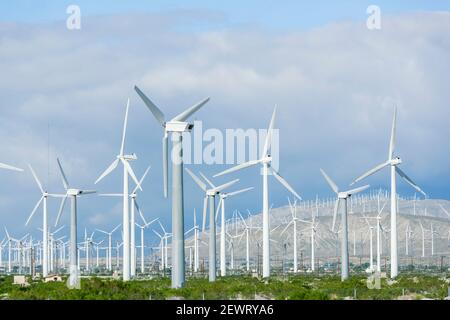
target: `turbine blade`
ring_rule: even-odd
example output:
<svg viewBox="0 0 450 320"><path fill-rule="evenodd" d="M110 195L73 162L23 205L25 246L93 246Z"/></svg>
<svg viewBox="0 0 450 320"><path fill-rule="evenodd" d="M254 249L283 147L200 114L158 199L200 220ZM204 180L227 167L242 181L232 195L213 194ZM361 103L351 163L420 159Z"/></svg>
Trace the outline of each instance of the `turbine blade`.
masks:
<svg viewBox="0 0 450 320"><path fill-rule="evenodd" d="M216 177L231 173L239 170L253 166L257 164L261 163L261 160L253 160L251 161L237 165L236 166L214 175L214 177Z"/></svg>
<svg viewBox="0 0 450 320"><path fill-rule="evenodd" d="M320 169L321 174L322 174L329 185L333 191L337 194L339 193L339 190L337 186L334 182L326 173L323 169Z"/></svg>
<svg viewBox="0 0 450 320"><path fill-rule="evenodd" d="M215 221L217 224L218 214L219 212L224 200L221 198L220 197L219 205L217 207L215 215Z"/></svg>
<svg viewBox="0 0 450 320"><path fill-rule="evenodd" d="M120 152L120 156L123 156L124 154L125 141L127 128L128 116L130 103L130 99L128 97L127 103L125 117L123 128L121 144Z"/></svg>
<svg viewBox="0 0 450 320"><path fill-rule="evenodd" d="M291 221L280 234L280 236L284 234L291 225L293 222L294 221Z"/></svg>
<svg viewBox="0 0 450 320"><path fill-rule="evenodd" d="M369 188L370 186L371 185L367 185L360 187L346 191L347 194L352 195L356 194L365 190Z"/></svg>
<svg viewBox="0 0 450 320"><path fill-rule="evenodd" d="M373 174L379 171L390 164L390 160L387 161L379 165L368 171L359 177L354 180L350 185L354 185L356 183Z"/></svg>
<svg viewBox="0 0 450 320"><path fill-rule="evenodd" d="M227 193L228 198L229 197L237 195L241 193L242 193L255 189L252 187L248 187L250 188L247 188L236 191L229 193Z"/></svg>
<svg viewBox="0 0 450 320"><path fill-rule="evenodd" d="M187 168L185 168L185 169L192 178L197 185L205 192L207 191L207 189L206 184L201 181L194 173Z"/></svg>
<svg viewBox="0 0 450 320"><path fill-rule="evenodd" d="M59 158L57 158L57 161L61 176L62 180L65 189L66 191L69 187L69 184L63 169L61 164Z"/></svg>
<svg viewBox="0 0 450 320"><path fill-rule="evenodd" d="M144 225L147 225L148 224L139 205L137 201L135 199L134 204L135 206L138 211L139 214L144 223Z"/></svg>
<svg viewBox="0 0 450 320"><path fill-rule="evenodd" d="M117 225L111 232L111 234L115 232L121 225L121 224Z"/></svg>
<svg viewBox="0 0 450 320"><path fill-rule="evenodd" d="M123 197L123 194L99 194L99 196L110 197Z"/></svg>
<svg viewBox="0 0 450 320"><path fill-rule="evenodd" d="M399 167L396 166L396 170L399 175L409 184L415 189L426 197L427 196L425 192L410 178L406 175L406 173L402 171Z"/></svg>
<svg viewBox="0 0 450 320"><path fill-rule="evenodd" d="M141 187L151 167L150 165L149 165L141 178L139 182L139 185L141 185ZM133 193L133 194L137 192L138 188L138 186L136 186L132 193Z"/></svg>
<svg viewBox="0 0 450 320"><path fill-rule="evenodd" d="M205 99L194 105L188 109L181 113L171 120L172 121L178 121L183 122L187 120L190 116L196 112L211 99L209 97Z"/></svg>
<svg viewBox="0 0 450 320"><path fill-rule="evenodd" d="M24 171L23 169L19 168L9 165L2 163L0 163L0 167L1 169L5 169L9 170L22 172Z"/></svg>
<svg viewBox="0 0 450 320"><path fill-rule="evenodd" d="M38 186L41 192L44 193L44 190L41 183L32 167L29 163L28 166Z"/></svg>
<svg viewBox="0 0 450 320"><path fill-rule="evenodd" d="M392 160L394 151L395 149L396 130L396 125L397 111L397 107L395 107L394 110L394 114L392 124L391 136L389 148L389 160Z"/></svg>
<svg viewBox="0 0 450 320"><path fill-rule="evenodd" d="M289 191L297 198L300 200L302 200L302 198L297 193L288 183L284 178L279 175L279 173L272 168L271 169L271 170L277 180Z"/></svg>
<svg viewBox="0 0 450 320"><path fill-rule="evenodd" d="M135 90L141 98L158 122L164 127L165 123L164 115L160 109L140 90L137 86L135 86Z"/></svg>
<svg viewBox="0 0 450 320"><path fill-rule="evenodd" d="M113 161L113 162L101 175L95 182L96 185L100 181L107 176L113 171L116 169L119 163L119 159L117 159Z"/></svg>
<svg viewBox="0 0 450 320"><path fill-rule="evenodd" d="M35 206L27 220L25 224L26 227L34 215L38 208L42 202L44 198L44 196L42 196Z"/></svg>
<svg viewBox="0 0 450 320"><path fill-rule="evenodd" d="M55 225L56 227L59 223L59 221L65 205L67 198L67 196L65 196L62 200L60 206L58 214Z"/></svg>
<svg viewBox="0 0 450 320"><path fill-rule="evenodd" d="M201 172L199 172L199 173L204 180L209 184L211 188L215 188L215 185Z"/></svg>
<svg viewBox="0 0 450 320"><path fill-rule="evenodd" d="M168 137L167 132L164 132L164 136L162 141L163 149L163 180L164 186L163 184L164 192L164 197L167 198L168 194Z"/></svg>
<svg viewBox="0 0 450 320"><path fill-rule="evenodd" d="M276 114L277 106L275 106L271 119L268 130L265 142L261 156L261 158L265 158L267 156L271 141L272 137L273 128Z"/></svg>
<svg viewBox="0 0 450 320"><path fill-rule="evenodd" d="M220 192L225 189L233 185L238 182L239 182L239 179L236 179L234 180L219 186L213 189L216 192Z"/></svg>
<svg viewBox="0 0 450 320"><path fill-rule="evenodd" d="M208 199L205 195L204 199L203 210L203 215L202 228L202 232L204 232L206 227L206 218L208 202Z"/></svg>
<svg viewBox="0 0 450 320"><path fill-rule="evenodd" d="M125 167L128 173L136 184L138 188L142 191L142 188L131 166L127 160L121 159L121 161Z"/></svg>
<svg viewBox="0 0 450 320"><path fill-rule="evenodd" d="M334 209L333 220L332 225L332 229L333 233L335 229L336 220L339 207L339 201L340 203L339 199L336 199Z"/></svg>

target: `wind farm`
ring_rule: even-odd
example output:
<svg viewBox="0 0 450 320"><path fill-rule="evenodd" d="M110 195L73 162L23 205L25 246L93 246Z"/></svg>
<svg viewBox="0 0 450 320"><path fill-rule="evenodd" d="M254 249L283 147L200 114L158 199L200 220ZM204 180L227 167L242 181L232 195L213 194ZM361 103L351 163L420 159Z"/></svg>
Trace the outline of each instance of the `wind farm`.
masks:
<svg viewBox="0 0 450 320"><path fill-rule="evenodd" d="M0 81L0 93L11 108L0 108L0 145L3 151L0 166L0 287L0 300L423 300L450 300L450 206L446 112L448 95L441 78L449 76L434 66L450 49L437 25L450 26L441 14L424 15L423 23L427 25L418 36L410 34L412 16L391 15L379 29L361 25L359 19L308 26L277 25L276 32L256 37L264 29L257 24L229 20L213 13L209 19L185 8L161 19L157 13L125 16L126 23L116 24L107 17L90 16L80 31L65 26L72 52L59 59L51 57L29 68L25 61L35 63L28 51L9 57L15 70L26 83L22 86L13 75L11 81ZM0 30L16 30L3 41L10 51L32 33L0 21ZM39 38L43 46L57 38L61 44L48 50L65 52L67 48L50 22L35 32L49 32ZM32 84L26 73L42 64L48 66ZM369 58L374 63L361 74ZM40 46L32 43L41 58ZM64 78L58 69L69 70ZM84 67L76 62L81 54ZM416 48L402 38L412 39Z"/></svg>

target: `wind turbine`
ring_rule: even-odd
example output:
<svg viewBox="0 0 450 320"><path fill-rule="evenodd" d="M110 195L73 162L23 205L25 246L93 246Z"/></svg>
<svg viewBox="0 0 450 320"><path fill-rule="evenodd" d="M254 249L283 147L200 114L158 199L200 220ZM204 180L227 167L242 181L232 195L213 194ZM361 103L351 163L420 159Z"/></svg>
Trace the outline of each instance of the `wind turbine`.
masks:
<svg viewBox="0 0 450 320"><path fill-rule="evenodd" d="M206 184L202 181L192 172L187 168L185 169L195 182L205 193L203 212L203 231L205 230L206 218L206 213L209 201L210 215L209 244L209 281L213 283L216 279L216 236L215 213L215 197L220 194L220 192L229 187L233 185L239 181L239 178L232 181L216 187L212 182L207 179L202 173L200 173L202 177L206 180L210 187L210 189L207 188Z"/></svg>
<svg viewBox="0 0 450 320"><path fill-rule="evenodd" d="M11 273L12 271L12 263L11 259L12 243L13 241L17 243L19 241L16 239L11 237L8 232L6 227L4 227L6 233L8 245L8 273Z"/></svg>
<svg viewBox="0 0 450 320"><path fill-rule="evenodd" d="M123 166L123 223L122 221L124 242L123 249L123 281L129 281L131 276L130 269L131 265L130 258L131 258L130 251L130 227L129 204L129 176L131 176L139 189L142 189L130 164L129 161L137 160L136 154L128 155L124 153L129 108L130 104L130 100L128 98L126 109L121 145L119 153L113 162L94 183L96 184L116 169L121 162Z"/></svg>
<svg viewBox="0 0 450 320"><path fill-rule="evenodd" d="M57 226L61 217L67 198L70 198L71 202L70 227L70 242L69 255L70 253L69 279L68 284L69 288L78 288L79 286L78 268L77 245L77 198L84 195L93 194L97 191L89 190L83 190L71 187L67 179L59 159L58 157L57 160L62 180L66 194L64 198L62 199L58 215L56 221L55 226Z"/></svg>
<svg viewBox="0 0 450 320"><path fill-rule="evenodd" d="M348 279L349 275L349 264L348 241L348 225L347 218L348 214L347 209L347 204L348 198L355 194L363 191L369 188L371 186L367 185L358 188L346 191L340 192L337 186L333 180L326 174L324 170L320 169L321 173L331 188L337 195L337 199L335 205L333 219L332 230L334 233L336 218L340 206L341 208L341 263L341 280L343 281Z"/></svg>
<svg viewBox="0 0 450 320"><path fill-rule="evenodd" d="M130 273L131 277L134 277L136 273L136 253L135 248L136 250L135 239L135 209L138 210L142 220L146 223L145 219L138 203L137 198L138 190L142 185L150 169L150 166L148 166L145 172L140 180L138 185L134 189L130 195L131 203L130 233L130 247L131 269ZM123 197L123 194L100 194L100 196L115 197Z"/></svg>
<svg viewBox="0 0 450 320"><path fill-rule="evenodd" d="M228 193L219 193L219 203L217 209L216 216L216 220L217 220L218 213L221 208L221 223L220 244L220 268L222 277L226 276L226 232L225 223L226 225L225 218L225 200L230 197L249 191L253 189L253 187L251 187Z"/></svg>
<svg viewBox="0 0 450 320"><path fill-rule="evenodd" d="M396 139L396 129L397 107L394 111L388 157L388 160L365 173L353 181L353 184L364 179L388 166L392 167L391 168L391 240L391 278L395 278L398 274L398 267L397 232L397 202L396 179L396 173L415 189L426 197L426 193L410 178L398 167L402 162L401 157L394 157L394 151Z"/></svg>
<svg viewBox="0 0 450 320"><path fill-rule="evenodd" d="M185 278L185 263L184 224L183 173L183 161L182 157L183 153L182 136L183 132L190 132L194 125L185 121L209 101L209 98L205 99L186 110L175 117L171 121L166 121L164 115L161 111L136 85L135 90L163 128L164 132L162 143L163 147L163 167L164 189L164 196L167 197L168 191L168 134L172 132L172 224L173 243L172 254L172 288L179 288L184 286Z"/></svg>
<svg viewBox="0 0 450 320"><path fill-rule="evenodd" d="M49 256L48 249L49 242L48 241L48 236L49 232L48 227L48 197L52 197L57 198L64 197L64 195L54 194L50 194L46 191L44 191L43 187L39 179L36 174L31 165L28 165L31 172L42 194L40 199L35 206L27 220L24 226L28 226L29 223L42 202L43 206L43 225L42 229L43 237L43 254L42 269L44 278L48 276L48 260Z"/></svg>
<svg viewBox="0 0 450 320"><path fill-rule="evenodd" d="M197 224L196 211L194 208L194 218L193 216L194 221L193 228L192 228L186 232L186 235L193 231L194 233L194 266L193 271L196 273L198 271L199 265L199 238L198 240L199 232L199 225Z"/></svg>
<svg viewBox="0 0 450 320"><path fill-rule="evenodd" d="M249 272L250 270L250 230L253 229L258 229L255 227L249 226L245 220L242 216L240 212L238 211L239 216L241 220L244 225L245 229L246 243L246 271ZM244 233L243 233L238 243L239 244L241 240ZM251 215L250 212L248 212L250 218Z"/></svg>
<svg viewBox="0 0 450 320"><path fill-rule="evenodd" d="M140 229L140 233L141 247L140 245L141 252L140 261L141 265L140 269L142 274L144 273L144 251L145 247L144 242L144 233L145 229L153 223L159 219L157 218L147 223L145 220L143 225L136 223L135 223L137 227L141 228Z"/></svg>
<svg viewBox="0 0 450 320"><path fill-rule="evenodd" d="M386 200L381 208L380 205L380 193L378 193L377 206L377 216L375 217L366 217L363 215L366 220L367 224L368 223L368 219L376 219L377 226L377 272L381 272L381 232L384 232L384 230L381 223L382 216L381 216L384 209L387 203L387 201Z"/></svg>
<svg viewBox="0 0 450 320"><path fill-rule="evenodd" d="M270 123L264 146L260 160L253 160L236 166L226 170L214 176L216 177L233 172L259 164L261 164L263 168L263 277L266 278L270 276L270 232L269 209L268 178L269 170L279 182L297 198L301 201L301 198L282 176L271 166L272 162L271 151L271 143L276 112L276 106L275 108Z"/></svg>
<svg viewBox="0 0 450 320"><path fill-rule="evenodd" d="M297 201L295 200L293 206L291 203L289 198L288 198L290 210L292 218L292 219L281 233L280 236L282 236L288 229L292 224L293 228L293 253L294 255L293 260L294 266L293 270L295 274L298 272L297 245L297 225L298 221L296 209L297 207Z"/></svg>
<svg viewBox="0 0 450 320"><path fill-rule="evenodd" d="M108 256L107 269L110 271L112 271L112 235L121 225L122 224L118 224L111 232L107 232L103 230L97 229L96 230L107 235L108 235Z"/></svg>

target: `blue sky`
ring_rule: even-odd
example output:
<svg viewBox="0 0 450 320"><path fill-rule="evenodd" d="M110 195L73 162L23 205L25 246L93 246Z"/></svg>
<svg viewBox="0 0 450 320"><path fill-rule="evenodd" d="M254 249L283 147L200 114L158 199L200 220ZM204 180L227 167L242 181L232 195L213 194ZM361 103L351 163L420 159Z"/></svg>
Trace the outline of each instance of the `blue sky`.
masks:
<svg viewBox="0 0 450 320"><path fill-rule="evenodd" d="M270 29L281 30L296 28L308 28L325 24L334 21L353 19L354 20L366 20L365 9L372 4L380 6L385 14L395 14L416 11L449 10L450 3L446 1L406 0L384 1L347 0L335 1L326 0L310 1L286 0L281 1L269 0L221 1L217 0L209 1L138 0L129 1L117 0L94 0L63 1L43 0L38 1L28 0L19 0L15 1L1 1L0 6L0 20L27 22L44 22L64 20L66 16L65 12L68 5L73 4L79 5L82 10L82 14L88 16L137 13L162 13L178 10L205 10L223 14L226 18L226 23L215 27L230 27L242 25L259 25Z"/></svg>
<svg viewBox="0 0 450 320"><path fill-rule="evenodd" d="M450 199L449 128L448 90L450 62L450 3L443 1L282 1L195 1L110 1L4 1L0 2L0 70L9 76L0 77L0 140L3 150L0 161L23 167L30 161L51 192L62 192L55 159L61 157L69 178L75 185L105 192L120 192L120 173L116 172L96 186L92 183L117 155L126 99L131 98L130 122L127 150L138 153L139 159L134 166L139 177L150 163L152 167L141 198L141 205L149 218L160 217L165 224L170 224L170 203L162 197L161 157L160 150L161 129L134 92L133 87L136 83L171 117L208 95L212 101L194 117L204 121L204 128L267 128L274 104L279 104L276 126L280 129L280 172L305 199L333 196L318 171L321 166L343 187L358 175L384 160L388 146L393 103L399 104L398 133L398 152L404 159L403 169L433 198ZM29 172L22 174L1 171L0 202L0 224L24 233L23 224L40 195ZM120 201L93 197L80 200L80 226L113 228L121 219ZM228 202L229 214L235 209L261 211L261 179L258 169L251 169L241 174L238 189L254 185L255 191ZM186 224L191 227L193 209L201 211L202 193L186 175ZM82 14L82 30L72 32L65 29L66 7L70 4L79 4ZM365 27L366 9L369 4L380 5L382 13L382 30L372 32ZM270 179L270 198L275 207L286 205L288 193L277 181ZM389 186L388 174L383 172L367 180L374 188ZM220 172L225 166L189 166L195 172L201 170L210 175ZM401 194L412 195L414 191L403 182L398 182ZM58 203L51 203L50 220L54 221ZM47 156L49 122L51 126L50 160ZM41 225L38 217L33 222L33 228ZM224 182L237 176L216 180Z"/></svg>

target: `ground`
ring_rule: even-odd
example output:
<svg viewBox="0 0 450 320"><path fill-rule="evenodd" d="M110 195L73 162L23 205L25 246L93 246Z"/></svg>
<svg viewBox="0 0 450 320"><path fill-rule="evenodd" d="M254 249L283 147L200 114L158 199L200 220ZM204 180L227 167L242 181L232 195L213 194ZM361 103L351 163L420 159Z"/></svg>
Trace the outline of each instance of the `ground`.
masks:
<svg viewBox="0 0 450 320"><path fill-rule="evenodd" d="M448 294L448 288L450 284L450 275L431 276L420 274L409 274L399 276L394 282L381 278L381 289L369 289L367 283L367 276L359 275L351 277L348 281L341 282L339 276L329 276L307 275L275 277L267 281L247 276L237 276L220 279L214 283L209 283L207 279L192 278L187 280L185 288L176 290L170 288L170 279L164 278L131 281L126 283L119 280L96 278L82 279L81 290L69 290L64 282L44 283L40 281L33 281L29 287L24 288L12 284L13 280L11 276L0 277L0 299L23 300L81 300L124 300L128 299L139 300L155 299L159 300L181 298L193 300L210 299L228 300L240 299L315 300L344 299L383 299L387 300L398 299L444 299Z"/></svg>

